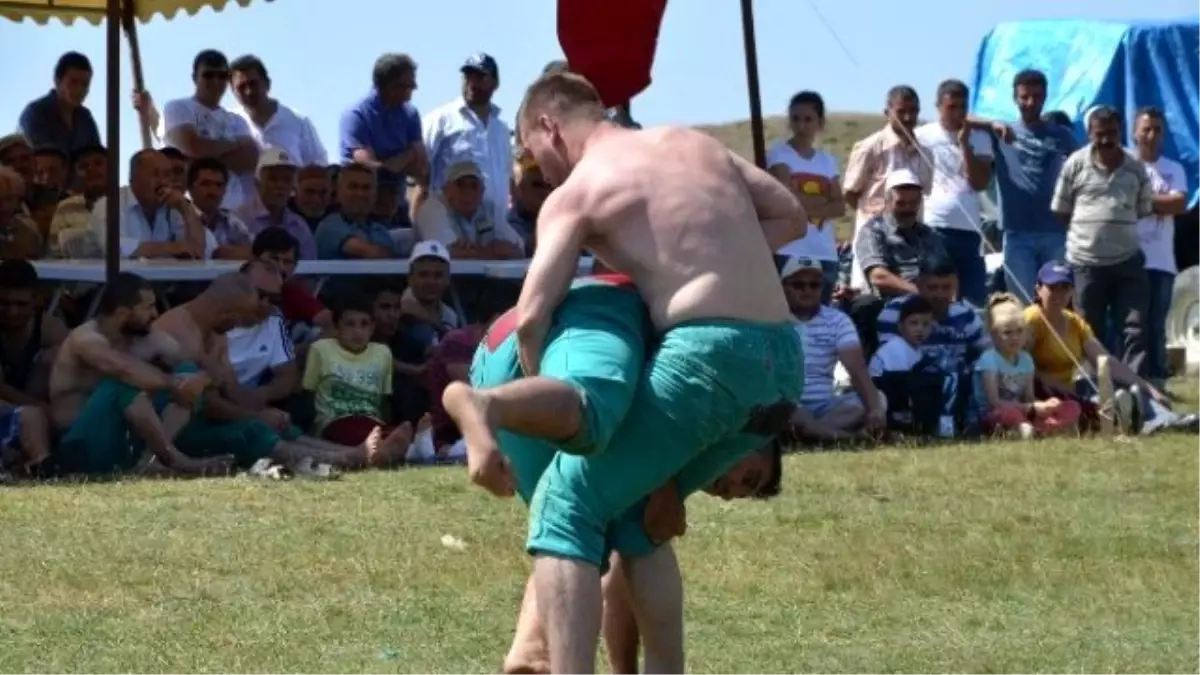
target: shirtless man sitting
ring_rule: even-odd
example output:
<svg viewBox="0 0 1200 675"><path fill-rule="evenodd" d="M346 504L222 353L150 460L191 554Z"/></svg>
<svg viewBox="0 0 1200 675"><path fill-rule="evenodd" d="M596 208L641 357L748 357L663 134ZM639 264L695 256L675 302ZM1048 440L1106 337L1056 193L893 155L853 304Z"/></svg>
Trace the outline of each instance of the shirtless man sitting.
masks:
<svg viewBox="0 0 1200 675"><path fill-rule="evenodd" d="M50 377L50 404L53 427L61 433L48 464L54 472L66 474L101 474L132 471L147 460L146 450L163 465L180 474L201 475L227 473L233 457L224 455L194 460L176 449L174 437L190 418L192 408L210 383L208 376L197 373L173 375L150 363L155 361L172 366L181 365L178 345L168 336L150 330L157 315L155 293L146 280L132 273L121 273L104 289L97 317L72 330L59 349Z"/></svg>
<svg viewBox="0 0 1200 675"><path fill-rule="evenodd" d="M344 446L305 436L282 411L262 406L261 399L245 392L239 384L230 361L225 333L233 328L258 322L261 309L260 294L249 274L235 272L220 276L195 299L166 312L154 322L154 329L170 336L178 343L182 357L196 364L212 378L215 389L206 399L204 407L180 433L175 443L185 454L203 456L222 449L232 450L238 467L249 468L264 457L280 462L300 476L316 478L336 477L331 467L358 468L368 466L377 452L393 453L391 447L403 439L380 439L377 433L358 447ZM408 446L394 450L395 455L403 456ZM275 272L276 294L281 279Z"/></svg>
<svg viewBox="0 0 1200 675"><path fill-rule="evenodd" d="M65 340L68 330L61 319L39 308L38 288L39 280L35 267L25 260L6 260L0 264L0 399L17 406L47 406L49 374L59 345Z"/></svg>
<svg viewBox="0 0 1200 675"><path fill-rule="evenodd" d="M585 446L557 455L542 477L532 502L527 549L536 556L534 577L540 617L547 630L551 668L556 672L592 672L601 616L600 569L607 525L653 491L674 478L681 496L709 484L748 453L766 445L782 430L802 387L802 363L772 255L774 249L805 234L806 217L797 200L782 184L700 132L675 127L633 132L607 122L599 95L587 81L570 73L543 76L531 86L521 107L521 137L548 179L559 186L545 202L538 221L538 244L517 307L516 331L525 373L536 376L556 308L568 292L579 256L585 246L609 267L629 275L649 308L650 318L661 339L638 383L632 406L602 453ZM590 409L570 382L534 376L484 391L458 386L447 389L443 400L464 434L473 471L503 472L495 430L500 429L562 443L588 427ZM643 625L675 648L647 657L646 670L681 673L683 667L682 624ZM680 580L658 576L652 586L667 589Z"/></svg>

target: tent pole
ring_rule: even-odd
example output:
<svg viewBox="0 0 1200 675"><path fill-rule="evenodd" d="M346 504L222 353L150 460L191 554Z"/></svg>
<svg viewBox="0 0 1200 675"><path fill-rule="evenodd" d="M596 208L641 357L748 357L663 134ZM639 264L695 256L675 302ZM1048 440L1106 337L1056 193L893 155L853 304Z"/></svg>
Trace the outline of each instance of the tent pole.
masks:
<svg viewBox="0 0 1200 675"><path fill-rule="evenodd" d="M140 92L145 90L143 70L136 25L136 0L123 0L122 23L129 46L130 52L134 90ZM151 132L144 115L139 114L142 149L148 149L152 147Z"/></svg>
<svg viewBox="0 0 1200 675"><path fill-rule="evenodd" d="M760 168L765 168L765 144L758 71L756 42L754 24L752 0L741 0L742 21L748 91L749 96L751 129L755 162Z"/></svg>
<svg viewBox="0 0 1200 675"><path fill-rule="evenodd" d="M120 215L119 202L120 174L120 95L121 0L107 0L106 25L107 106L106 135L108 169L108 184L106 192L105 267L105 278L107 283L113 282L120 271L119 221Z"/></svg>

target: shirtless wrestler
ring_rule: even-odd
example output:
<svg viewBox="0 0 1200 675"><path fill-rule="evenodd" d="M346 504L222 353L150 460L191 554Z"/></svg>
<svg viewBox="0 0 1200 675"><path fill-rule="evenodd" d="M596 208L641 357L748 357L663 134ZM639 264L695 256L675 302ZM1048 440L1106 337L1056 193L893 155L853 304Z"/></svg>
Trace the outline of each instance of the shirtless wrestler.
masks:
<svg viewBox="0 0 1200 675"><path fill-rule="evenodd" d="M49 461L55 472L67 474L100 474L128 472L142 464L147 450L166 467L181 474L220 474L230 470L232 456L192 459L175 448L174 438L189 420L193 406L210 383L206 375L196 373L172 375L156 365L177 366L182 364L178 346L170 337L150 330L157 315L154 291L146 280L132 273L121 273L104 289L97 317L72 330L59 350L51 372L49 387L52 424L60 434Z"/></svg>
<svg viewBox="0 0 1200 675"><path fill-rule="evenodd" d="M579 255L586 246L609 267L629 275L649 308L650 318L661 339L640 378L632 406L602 452L559 453L544 474L532 503L527 549L536 556L534 576L539 612L547 631L551 668L556 672L592 672L601 618L600 570L607 524L673 477L682 496L712 482L746 454L769 443L781 429L802 387L802 363L772 255L774 248L804 235L807 218L795 197L778 181L700 132L675 127L632 132L607 122L599 95L585 79L566 73L541 77L527 92L519 121L524 142L549 180L559 185L544 204L538 223L538 245L518 303L517 331L524 371L536 376L554 313L569 289ZM587 404L569 383L550 377L529 377L492 389L448 388L443 400L464 433L470 461L498 466L497 428L558 442L578 437L589 421ZM683 669L682 624L642 627L662 632L677 644L646 669L677 673ZM630 578L644 577L650 590L678 585L678 580L633 573Z"/></svg>
<svg viewBox="0 0 1200 675"><path fill-rule="evenodd" d="M262 295L249 274L237 272L220 276L195 299L166 312L154 322L154 329L175 339L184 358L195 363L212 378L215 389L206 399L204 407L180 433L175 442L182 452L194 456L202 456L221 449L233 450L237 466L247 468L264 457L280 462L300 476L317 477L330 475L329 465L341 468L362 468L392 456L404 456L412 433L406 438L398 433L382 440L377 433L358 447L343 446L307 436L291 425L287 415L245 396L230 363L225 332L240 325L253 325L261 320ZM280 280L277 270L273 276L268 272L254 272L273 278L276 287L263 289L277 293ZM260 280L260 284L270 284L271 280Z"/></svg>

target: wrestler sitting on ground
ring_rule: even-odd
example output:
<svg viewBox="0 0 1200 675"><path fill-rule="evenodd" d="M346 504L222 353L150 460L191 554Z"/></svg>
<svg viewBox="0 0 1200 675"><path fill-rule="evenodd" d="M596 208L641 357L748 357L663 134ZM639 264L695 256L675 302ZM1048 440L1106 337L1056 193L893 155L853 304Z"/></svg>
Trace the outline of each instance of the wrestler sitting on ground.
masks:
<svg viewBox="0 0 1200 675"><path fill-rule="evenodd" d="M568 73L542 76L527 92L519 121L524 142L555 189L539 216L537 246L519 301L515 328L526 378L486 390L458 385L447 389L443 400L464 433L473 473L497 473L500 435L511 432L554 441L564 451L553 458L532 501L528 550L536 555L535 574L539 610L546 629L552 669L558 672L592 672L600 626L601 592L598 571L604 561L604 532L627 511L674 477L681 497L708 485L745 455L768 444L783 427L802 386L802 364L771 250L804 235L807 218L795 197L770 175L737 157L709 136L690 129L625 130L606 121L600 96L586 80ZM595 405L570 382L551 376L537 377L544 353L555 346L549 336L585 245L611 268L629 273L649 308L652 321L662 340L640 377L632 406L604 448L565 442L591 430ZM643 597L657 615L643 621L646 643L671 646L645 654L647 671L680 672L683 668L681 589L677 568L652 565L656 555L630 561L633 586L645 583ZM642 362L619 361L624 372L639 373ZM629 350L619 341L596 350Z"/></svg>

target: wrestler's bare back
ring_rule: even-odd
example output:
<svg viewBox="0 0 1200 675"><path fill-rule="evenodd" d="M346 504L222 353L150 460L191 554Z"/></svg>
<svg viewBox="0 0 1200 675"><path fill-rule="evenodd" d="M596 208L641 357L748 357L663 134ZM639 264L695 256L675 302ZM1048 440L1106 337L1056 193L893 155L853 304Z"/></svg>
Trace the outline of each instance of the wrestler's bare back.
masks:
<svg viewBox="0 0 1200 675"><path fill-rule="evenodd" d="M724 146L707 135L688 129L665 127L642 131L603 128L589 143L581 161L546 204L581 209L589 222L586 246L606 265L631 276L647 303L656 327L661 331L688 320L721 318L761 322L786 321L789 310L778 279L771 248L759 224L760 218L745 172Z"/></svg>
<svg viewBox="0 0 1200 675"><path fill-rule="evenodd" d="M50 373L49 388L52 419L56 428L65 429L73 423L82 405L104 374L84 356L85 351L93 358L129 358L145 364L160 360L173 361L177 355L177 346L160 334L154 333L115 343L111 341L98 330L96 322L92 320L84 323L69 332L59 349Z"/></svg>

